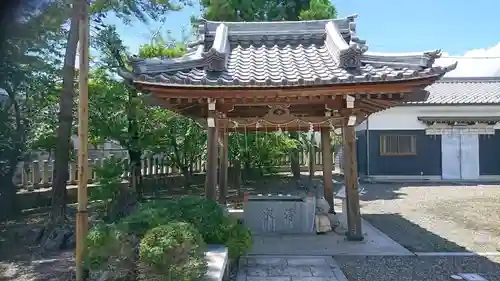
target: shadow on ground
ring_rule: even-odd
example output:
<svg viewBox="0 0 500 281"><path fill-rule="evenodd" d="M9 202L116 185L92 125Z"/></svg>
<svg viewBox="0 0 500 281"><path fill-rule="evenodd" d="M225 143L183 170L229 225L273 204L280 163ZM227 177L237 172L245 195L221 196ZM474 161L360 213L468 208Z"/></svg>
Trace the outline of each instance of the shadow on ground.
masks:
<svg viewBox="0 0 500 281"><path fill-rule="evenodd" d="M417 225L398 214L363 214L363 218L375 227L400 244L404 247L413 252L467 252L466 248L456 244L432 232Z"/></svg>
<svg viewBox="0 0 500 281"><path fill-rule="evenodd" d="M451 281L451 275L455 275L461 273L475 273L489 281L500 281L500 265L494 257L490 259L480 256L436 256L430 257L402 256L334 256L334 258L341 268L349 281L383 280L384 281Z"/></svg>
<svg viewBox="0 0 500 281"><path fill-rule="evenodd" d="M429 182L421 183L376 183L360 182L359 187L364 190L361 196L360 195L361 200L366 201L387 200L391 200L398 199L405 196L407 194L401 191L401 189L406 188L431 187L439 188L446 187L473 186L477 186L477 183L472 184L458 183L433 183ZM486 182L481 184L486 185ZM490 185L495 183L489 183Z"/></svg>
<svg viewBox="0 0 500 281"><path fill-rule="evenodd" d="M338 256L334 257L345 273L349 281L373 280L396 281L449 281L452 274L465 273L476 273L490 281L500 281L500 257L486 257L473 254L463 247L409 221L397 214L363 214L363 218L391 238L412 252L426 253L439 252L453 252L458 255L458 251L464 255L454 256L376 256Z"/></svg>

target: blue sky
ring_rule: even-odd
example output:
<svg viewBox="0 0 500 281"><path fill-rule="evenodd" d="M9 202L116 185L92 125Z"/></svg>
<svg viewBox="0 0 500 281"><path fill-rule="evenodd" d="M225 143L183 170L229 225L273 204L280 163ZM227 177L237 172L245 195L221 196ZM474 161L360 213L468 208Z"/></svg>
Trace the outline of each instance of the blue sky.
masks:
<svg viewBox="0 0 500 281"><path fill-rule="evenodd" d="M422 0L416 1L394 0L332 0L340 17L355 14L359 14L357 21L358 33L361 38L367 40L371 51L404 52L419 51L439 48L453 55L460 55L471 49L488 47L493 46L500 41L500 0L479 0L475 1L457 0ZM116 23L119 31L126 45L130 47L131 51L135 52L141 44L147 43L151 33L159 27L159 23L153 23L149 27L143 24L134 22L131 26L125 26L115 19L110 17L110 22ZM189 27L189 16L199 14L199 6L184 9L179 12L172 12L164 26L163 30L171 30L174 36L180 36L182 26Z"/></svg>
<svg viewBox="0 0 500 281"><path fill-rule="evenodd" d="M357 25L357 31L360 38L367 40L370 51L379 52L410 52L440 49L451 55L461 56L475 49L486 49L481 52L473 52L474 56L485 55L491 56L490 48L495 48L495 56L500 56L500 0L478 0L474 1L458 0L421 0L417 1L401 0L331 0L337 9L340 18L353 14L358 14ZM129 26L125 26L111 16L107 21L116 24L124 42L132 52L136 53L140 45L149 42L152 33L160 27L160 23L152 23L149 27L143 24L135 22ZM188 28L190 15L199 15L200 9L198 5L179 12L172 12L163 26L163 31L170 30L174 36L180 37L182 27ZM499 66L494 72L500 71L500 59L493 62Z"/></svg>

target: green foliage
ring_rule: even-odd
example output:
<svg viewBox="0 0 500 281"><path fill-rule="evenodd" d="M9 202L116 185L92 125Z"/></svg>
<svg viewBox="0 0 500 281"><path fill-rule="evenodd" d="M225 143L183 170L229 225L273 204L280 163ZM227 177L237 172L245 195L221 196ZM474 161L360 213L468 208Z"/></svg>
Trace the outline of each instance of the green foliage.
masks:
<svg viewBox="0 0 500 281"><path fill-rule="evenodd" d="M235 259L242 256L247 254L251 247L253 242L251 233L249 229L242 224L235 218L231 216L225 216L216 231L218 240L228 248L229 259Z"/></svg>
<svg viewBox="0 0 500 281"><path fill-rule="evenodd" d="M229 136L229 155L230 159L238 159L246 169L253 168L258 168L262 173L267 172L267 173L274 172L270 169L279 165L281 160L293 149L297 148L297 143L284 134L276 133L234 133Z"/></svg>
<svg viewBox="0 0 500 281"><path fill-rule="evenodd" d="M204 252L206 243L217 244L222 244L228 247L229 257L235 259L247 253L252 244L252 237L249 229L232 217L225 217L223 208L214 201L196 197L184 197L177 200L158 200L142 203L136 211L115 224L100 224L91 229L88 235L86 243L87 254L85 261L89 268L95 270L102 269L106 267L116 269L129 267L131 261L144 263L147 267L146 271L148 279L154 276L167 276L166 280L185 281L196 280L206 272L207 266L204 257ZM139 246L139 259L134 260L134 251Z"/></svg>
<svg viewBox="0 0 500 281"><path fill-rule="evenodd" d="M179 44L171 48L167 48L165 42L161 41L160 42L156 42L152 44L142 45L139 49L139 57L144 58L151 58L155 57L168 58L173 58L180 57L186 53L186 48L183 44Z"/></svg>
<svg viewBox="0 0 500 281"><path fill-rule="evenodd" d="M105 215L106 217L109 214L112 201L118 197L123 190L122 176L124 171L124 163L122 159L113 156L106 159L102 162L102 166L98 166L94 167L99 184L89 190L89 199L93 201L100 201L104 203Z"/></svg>
<svg viewBox="0 0 500 281"><path fill-rule="evenodd" d="M194 225L201 233L205 242L211 244L220 242L217 238L217 234L216 230L221 223L224 216L224 211L221 205L219 205L216 201L203 198L201 197L187 196L182 198L178 202L178 206L182 213L182 219Z"/></svg>
<svg viewBox="0 0 500 281"><path fill-rule="evenodd" d="M178 11L182 9L184 5L191 5L190 1L178 0L180 1L162 0L96 0L92 1L91 0L90 13L99 16L106 14L104 13L112 12L119 18L126 23L130 23L132 20L137 19L143 22L149 22L150 20L163 21L165 20L169 12L174 11Z"/></svg>
<svg viewBox="0 0 500 281"><path fill-rule="evenodd" d="M221 21L282 21L286 20L290 21L299 20L327 19L336 17L336 10L329 0L311 0L307 1L297 0L283 0L271 1L267 0L247 1L208 0L202 0L200 3L203 9L203 13L202 18L210 20ZM193 23L197 20L193 18Z"/></svg>
<svg viewBox="0 0 500 281"><path fill-rule="evenodd" d="M119 227L128 233L131 233L139 237L143 237L148 230L160 225L164 225L177 220L182 217L182 213L176 201L166 200L159 200L157 201L151 201L146 203L142 203L136 211L130 215L126 217L119 223Z"/></svg>
<svg viewBox="0 0 500 281"><path fill-rule="evenodd" d="M310 0L309 8L301 11L299 17L300 20L312 20L329 19L333 19L337 17L337 12L334 6L332 5L330 0Z"/></svg>
<svg viewBox="0 0 500 281"><path fill-rule="evenodd" d="M188 223L182 222L173 222L166 225L159 226L149 230L141 241L139 250L140 260L148 265L158 274L163 274L170 281L192 281L202 277L207 270L207 266L204 255L205 244L200 233L195 227Z"/></svg>
<svg viewBox="0 0 500 281"><path fill-rule="evenodd" d="M113 225L99 224L90 229L86 239L86 250L85 263L88 268L94 270L99 270L104 268L115 259L119 256L120 250L122 246L120 242L120 236L122 235Z"/></svg>

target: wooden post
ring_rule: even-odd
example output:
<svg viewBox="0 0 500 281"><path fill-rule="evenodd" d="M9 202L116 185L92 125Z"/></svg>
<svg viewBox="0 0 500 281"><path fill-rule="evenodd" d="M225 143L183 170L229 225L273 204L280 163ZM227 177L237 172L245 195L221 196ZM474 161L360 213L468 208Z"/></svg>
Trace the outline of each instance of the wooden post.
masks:
<svg viewBox="0 0 500 281"><path fill-rule="evenodd" d="M344 180L346 188L347 216L348 231L346 235L349 241L362 241L363 239L361 220L359 196L358 190L357 169L357 160L356 145L355 126L347 126L347 119L343 124L344 150Z"/></svg>
<svg viewBox="0 0 500 281"><path fill-rule="evenodd" d="M87 189L88 169L88 83L89 61L89 26L88 1L82 1L81 5L82 7L79 26L79 44L80 48L79 55L79 91L78 114L78 189L77 198L78 202L76 224L76 281L82 281L84 278L83 260L84 258L84 244L88 230L88 216L87 212L88 194Z"/></svg>
<svg viewBox="0 0 500 281"><path fill-rule="evenodd" d="M309 168L309 180L313 181L312 180L314 176L315 170L315 152L316 152L314 140L314 131L311 135L309 146L308 164Z"/></svg>
<svg viewBox="0 0 500 281"><path fill-rule="evenodd" d="M218 146L217 119L215 107L215 101L209 100L208 106L207 127L207 155L206 172L205 193L205 197L209 199L215 200L216 198L217 175L218 163Z"/></svg>
<svg viewBox="0 0 500 281"><path fill-rule="evenodd" d="M226 204L227 195L228 191L228 132L223 128L220 133L221 143L221 148L219 176L219 204Z"/></svg>
<svg viewBox="0 0 500 281"><path fill-rule="evenodd" d="M332 176L333 165L332 152L330 133L330 127L321 127L322 164L323 170L324 195L324 196L330 206L329 212L335 214L334 207L333 187Z"/></svg>

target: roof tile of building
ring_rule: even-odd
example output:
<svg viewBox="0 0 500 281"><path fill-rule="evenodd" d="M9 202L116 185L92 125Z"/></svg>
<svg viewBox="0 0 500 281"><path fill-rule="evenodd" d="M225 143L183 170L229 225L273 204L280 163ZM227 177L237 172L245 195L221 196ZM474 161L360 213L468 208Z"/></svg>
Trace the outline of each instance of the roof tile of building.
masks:
<svg viewBox="0 0 500 281"><path fill-rule="evenodd" d="M204 21L200 26L200 39L191 44L188 52L184 57L173 59L162 58L152 59L141 59L135 58L131 60L134 70L134 81L139 82L146 82L177 86L257 86L272 87L356 83L404 80L441 76L455 68L456 64L444 67L434 65L435 59L441 55L440 51L405 54L378 54L366 52L368 48L365 41L356 37L355 15L344 19L295 22L261 22L245 23Z"/></svg>
<svg viewBox="0 0 500 281"><path fill-rule="evenodd" d="M415 105L419 104L438 105L467 104L500 104L500 77L465 77L463 78L444 78L426 88L429 93L429 96L427 100L422 102L415 102L409 103Z"/></svg>

